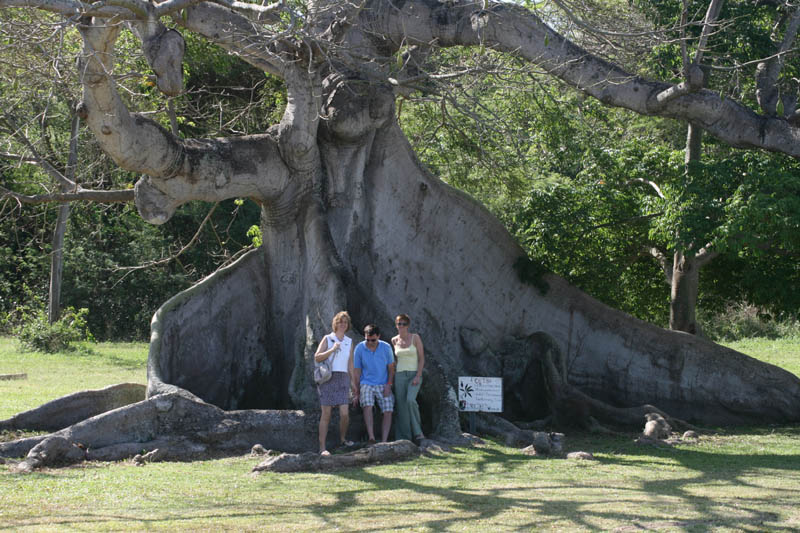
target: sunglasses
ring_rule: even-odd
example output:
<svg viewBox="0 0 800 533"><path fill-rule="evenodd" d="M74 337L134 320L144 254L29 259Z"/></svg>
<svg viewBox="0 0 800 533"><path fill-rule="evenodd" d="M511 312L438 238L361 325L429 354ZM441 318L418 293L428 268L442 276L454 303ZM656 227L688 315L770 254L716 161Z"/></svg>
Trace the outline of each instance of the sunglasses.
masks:
<svg viewBox="0 0 800 533"><path fill-rule="evenodd" d="M410 324L407 322L397 322L396 325L399 326L407 326Z"/></svg>

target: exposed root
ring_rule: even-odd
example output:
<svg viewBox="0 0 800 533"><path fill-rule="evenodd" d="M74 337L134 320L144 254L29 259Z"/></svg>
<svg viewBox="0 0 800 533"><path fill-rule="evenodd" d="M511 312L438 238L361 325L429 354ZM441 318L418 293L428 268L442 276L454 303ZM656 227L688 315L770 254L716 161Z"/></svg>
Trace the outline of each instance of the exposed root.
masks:
<svg viewBox="0 0 800 533"><path fill-rule="evenodd" d="M316 444L317 418L300 411L276 411L266 410L224 411L214 406L177 393L157 396L86 420L49 435L0 443L0 456L17 457L27 454L25 461L27 470L53 464L83 460L119 460L159 450L158 459L169 460L188 460L242 453L250 450L254 444L260 443L271 448L297 452L313 449ZM72 448L82 449L79 456Z"/></svg>
<svg viewBox="0 0 800 533"><path fill-rule="evenodd" d="M7 430L57 431L97 415L117 408L144 400L146 387L140 384L128 383L122 383L95 390L89 390L73 393L51 401L44 404L39 407L15 415L8 419L0 421L0 431Z"/></svg>
<svg viewBox="0 0 800 533"><path fill-rule="evenodd" d="M296 454L284 453L278 456L270 457L253 468L252 472L270 471L275 472L309 472L326 471L344 468L360 467L369 464L392 462L409 459L418 456L421 452L420 448L408 440L401 440L396 442L380 443L343 454L330 455L324 456L311 452Z"/></svg>
<svg viewBox="0 0 800 533"><path fill-rule="evenodd" d="M674 417L652 405L643 405L631 407L616 407L595 398L591 397L569 384L563 356L554 339L545 333L538 333L532 336L533 350L533 359L539 363L545 384L547 402L552 412L550 420L557 427L575 426L594 433L615 434L615 432L605 427L604 423L614 426L633 426L640 427L649 413L656 413L662 416L673 428L681 430L697 430L696 427L683 420Z"/></svg>

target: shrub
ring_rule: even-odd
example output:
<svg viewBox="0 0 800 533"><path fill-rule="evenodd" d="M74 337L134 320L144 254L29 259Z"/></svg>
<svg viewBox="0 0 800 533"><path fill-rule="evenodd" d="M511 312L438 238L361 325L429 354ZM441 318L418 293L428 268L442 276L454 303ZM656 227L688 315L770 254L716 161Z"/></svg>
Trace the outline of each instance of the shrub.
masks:
<svg viewBox="0 0 800 533"><path fill-rule="evenodd" d="M726 342L741 340L746 338L761 337L772 339L786 337L800 337L800 321L792 317L776 317L755 306L746 304L737 304L730 306L722 312L711 315L700 315L699 319L704 334L713 340Z"/></svg>
<svg viewBox="0 0 800 533"><path fill-rule="evenodd" d="M47 313L41 309L28 313L16 330L16 334L24 347L31 350L49 353L74 349L69 345L73 342L85 340L94 341L93 337L87 326L88 309L82 308L76 311L73 307L69 307L63 311L61 318L53 324L49 323Z"/></svg>

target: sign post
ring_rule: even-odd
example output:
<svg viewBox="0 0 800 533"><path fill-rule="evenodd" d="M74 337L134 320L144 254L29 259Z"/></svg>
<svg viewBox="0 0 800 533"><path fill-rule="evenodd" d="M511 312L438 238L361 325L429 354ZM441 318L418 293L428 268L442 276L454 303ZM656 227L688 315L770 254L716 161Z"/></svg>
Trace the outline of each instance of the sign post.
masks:
<svg viewBox="0 0 800 533"><path fill-rule="evenodd" d="M469 416L470 433L475 434L475 412L496 412L500 413L503 409L502 378L496 377L464 376L459 376L459 382L458 393L459 411L468 412Z"/></svg>

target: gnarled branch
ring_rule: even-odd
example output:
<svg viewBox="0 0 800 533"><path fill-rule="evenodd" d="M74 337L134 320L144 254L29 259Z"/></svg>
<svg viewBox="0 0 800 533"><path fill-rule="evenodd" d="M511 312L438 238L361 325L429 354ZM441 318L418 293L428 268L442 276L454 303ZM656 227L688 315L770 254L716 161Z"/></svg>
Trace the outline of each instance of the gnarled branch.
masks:
<svg viewBox="0 0 800 533"><path fill-rule="evenodd" d="M556 32L530 11L522 7L490 1L486 10L478 10L473 2L465 0L443 3L434 3L417 0L405 2L402 8L374 6L368 22L374 32L381 33L393 42L434 43L440 46L486 46L522 57L576 88L608 105L629 109L643 115L654 115L690 121L732 146L746 148L760 148L784 153L800 159L800 129L781 119L760 116L741 104L709 90L701 90L682 95L662 105L656 98L671 85L636 76L580 48Z"/></svg>

